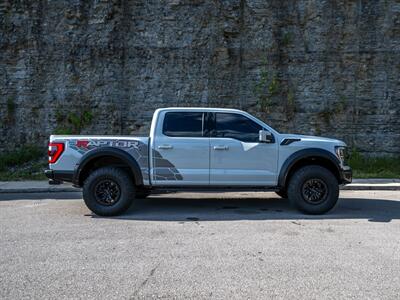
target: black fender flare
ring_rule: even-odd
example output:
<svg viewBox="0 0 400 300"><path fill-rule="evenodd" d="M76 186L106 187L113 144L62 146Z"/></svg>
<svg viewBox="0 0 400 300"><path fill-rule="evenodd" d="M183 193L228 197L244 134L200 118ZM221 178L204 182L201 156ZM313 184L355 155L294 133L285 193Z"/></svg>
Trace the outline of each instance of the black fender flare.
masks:
<svg viewBox="0 0 400 300"><path fill-rule="evenodd" d="M143 179L141 170L139 165L133 156L123 150L113 147L99 147L84 154L78 162L75 167L74 173L73 180L74 185L79 186L83 185L80 179L82 172L89 163L95 159L105 156L115 157L122 160L130 169L134 175L134 179L135 185L143 185Z"/></svg>
<svg viewBox="0 0 400 300"><path fill-rule="evenodd" d="M303 159L314 158L320 158L325 159L331 162L336 168L337 174L341 174L341 164L339 160L335 155L328 151L323 149L317 148L311 148L307 149L300 150L292 154L286 159L281 168L278 178L278 187L285 187L287 180L288 175L293 166L298 162Z"/></svg>

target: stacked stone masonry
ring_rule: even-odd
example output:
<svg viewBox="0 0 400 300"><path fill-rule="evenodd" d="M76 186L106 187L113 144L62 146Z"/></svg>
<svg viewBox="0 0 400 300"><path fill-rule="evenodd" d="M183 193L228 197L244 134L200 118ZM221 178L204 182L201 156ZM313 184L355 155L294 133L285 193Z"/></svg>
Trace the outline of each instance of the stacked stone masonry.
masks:
<svg viewBox="0 0 400 300"><path fill-rule="evenodd" d="M394 0L378 1L286 1L246 0L224 1L188 0L132 1L120 0L22 1L2 0L0 6L0 152L25 143L46 145L50 133L66 131L95 134L147 135L154 109L169 106L206 106L239 108L253 113L281 132L291 132L340 138L361 151L373 155L395 155L400 153L400 3Z"/></svg>

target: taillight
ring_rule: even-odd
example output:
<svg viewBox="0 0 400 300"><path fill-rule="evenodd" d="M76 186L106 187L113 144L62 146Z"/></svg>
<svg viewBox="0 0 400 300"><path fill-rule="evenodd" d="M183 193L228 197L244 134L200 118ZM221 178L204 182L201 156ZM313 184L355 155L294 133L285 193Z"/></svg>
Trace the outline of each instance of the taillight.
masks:
<svg viewBox="0 0 400 300"><path fill-rule="evenodd" d="M59 158L63 152L64 150L64 143L49 143L48 154L48 162L51 164L55 163Z"/></svg>

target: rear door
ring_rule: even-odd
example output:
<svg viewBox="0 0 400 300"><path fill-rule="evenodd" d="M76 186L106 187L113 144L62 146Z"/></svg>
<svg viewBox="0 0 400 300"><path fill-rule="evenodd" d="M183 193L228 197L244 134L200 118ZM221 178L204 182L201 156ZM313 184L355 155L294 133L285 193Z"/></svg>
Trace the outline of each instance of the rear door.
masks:
<svg viewBox="0 0 400 300"><path fill-rule="evenodd" d="M180 185L209 185L209 138L205 124L206 113L199 111L168 111L160 114L159 119L159 123L153 145L153 164L152 177L155 185Z"/></svg>
<svg viewBox="0 0 400 300"><path fill-rule="evenodd" d="M210 185L220 185L224 186L228 185L239 186L272 186L276 184L277 170L277 153L278 148L276 143L259 143L259 132L263 127L246 116L238 113L220 113L218 112L213 115L213 127L211 131L210 146Z"/></svg>

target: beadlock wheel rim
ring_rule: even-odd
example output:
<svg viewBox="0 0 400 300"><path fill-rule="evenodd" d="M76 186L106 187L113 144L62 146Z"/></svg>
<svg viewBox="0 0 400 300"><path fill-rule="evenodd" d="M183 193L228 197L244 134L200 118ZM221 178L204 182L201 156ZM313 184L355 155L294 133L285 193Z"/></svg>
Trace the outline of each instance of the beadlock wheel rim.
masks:
<svg viewBox="0 0 400 300"><path fill-rule="evenodd" d="M316 178L312 178L314 179L309 179L304 182L302 188L302 196L304 200L308 203L313 205L317 205L322 203L326 200L328 192L328 189L326 184L323 180Z"/></svg>
<svg viewBox="0 0 400 300"><path fill-rule="evenodd" d="M98 203L104 206L111 206L115 204L119 201L121 193L121 191L119 185L113 180L109 179L105 179L98 182L95 187L95 198Z"/></svg>

